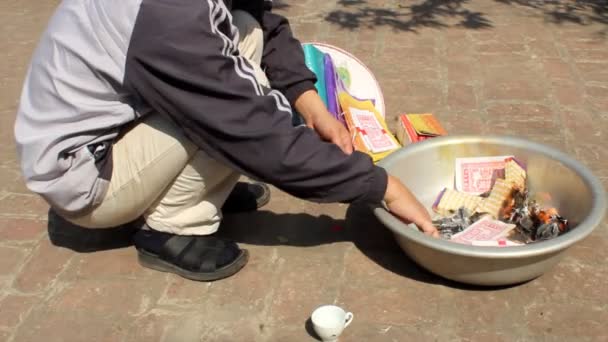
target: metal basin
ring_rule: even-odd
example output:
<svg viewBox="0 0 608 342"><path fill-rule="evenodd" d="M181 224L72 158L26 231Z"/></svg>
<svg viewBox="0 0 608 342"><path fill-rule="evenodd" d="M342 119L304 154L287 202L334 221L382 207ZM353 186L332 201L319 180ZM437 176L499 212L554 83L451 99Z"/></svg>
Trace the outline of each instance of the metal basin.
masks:
<svg viewBox="0 0 608 342"><path fill-rule="evenodd" d="M403 251L419 265L440 276L463 283L479 285L505 285L519 283L536 278L558 263L566 249L589 235L602 221L606 207L606 196L602 185L587 168L558 150L526 140L512 137L490 136L449 136L429 140L406 147L392 154L379 163L391 174L402 180L416 195L429 210L436 196L445 187L454 188L454 162L456 157L468 157L512 155L527 165L529 187L531 192L541 191L551 193L552 203L564 217L569 219L572 230L554 239L522 246L506 247L485 247L464 245L429 237L421 233L412 225L406 225L382 207L374 208L374 214L393 232Z"/></svg>

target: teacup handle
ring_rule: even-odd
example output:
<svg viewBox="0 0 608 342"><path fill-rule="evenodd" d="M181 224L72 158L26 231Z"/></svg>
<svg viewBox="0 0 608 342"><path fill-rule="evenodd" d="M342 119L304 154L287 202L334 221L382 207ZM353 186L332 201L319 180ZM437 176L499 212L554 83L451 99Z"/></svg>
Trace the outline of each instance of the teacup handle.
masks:
<svg viewBox="0 0 608 342"><path fill-rule="evenodd" d="M347 312L345 315L345 322L344 327L347 327L352 321L354 317L353 313L351 312Z"/></svg>

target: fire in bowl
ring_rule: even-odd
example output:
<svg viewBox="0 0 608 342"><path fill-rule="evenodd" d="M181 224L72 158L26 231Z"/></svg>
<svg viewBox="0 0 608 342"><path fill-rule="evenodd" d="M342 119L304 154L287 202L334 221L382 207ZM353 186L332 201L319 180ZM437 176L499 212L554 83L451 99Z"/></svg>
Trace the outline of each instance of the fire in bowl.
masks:
<svg viewBox="0 0 608 342"><path fill-rule="evenodd" d="M402 180L430 211L437 194L446 187L451 188L454 184L456 158L513 155L527 166L528 188L531 192L544 192L552 194L552 205L556 207L560 214L569 219L570 230L555 238L522 246L502 247L471 246L425 236L414 226L405 224L382 207L374 208L374 212L380 221L393 232L399 245L410 258L429 271L443 277L463 283L489 286L515 284L534 279L557 264L568 248L586 237L602 222L606 208L606 195L601 183L588 169L562 152L544 145L515 137L493 136L449 136L431 139L405 147L379 162L390 174Z"/></svg>

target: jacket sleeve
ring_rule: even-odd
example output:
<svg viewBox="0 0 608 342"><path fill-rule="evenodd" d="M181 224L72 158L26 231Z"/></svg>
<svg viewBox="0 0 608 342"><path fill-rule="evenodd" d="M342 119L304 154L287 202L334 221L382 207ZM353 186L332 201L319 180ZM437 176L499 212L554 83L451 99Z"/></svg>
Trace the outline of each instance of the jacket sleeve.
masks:
<svg viewBox="0 0 608 342"><path fill-rule="evenodd" d="M272 6L272 1L264 0L234 0L229 3L233 10L242 10L251 14L261 25L264 35L264 49L262 59L262 67L265 71L271 86L284 94L292 105L301 94L308 90L316 90L314 84L317 80L315 74L306 66L301 42L293 36L288 20L284 17L271 12Z"/></svg>
<svg viewBox="0 0 608 342"><path fill-rule="evenodd" d="M265 11L263 15L263 20L262 27L264 34L264 47L262 61L262 66L272 87L282 92L287 98L292 105L303 92L309 90L316 90L314 84L317 80L315 74L306 66L301 43L294 37L287 19L277 14Z"/></svg>
<svg viewBox="0 0 608 342"><path fill-rule="evenodd" d="M124 86L134 97L133 103L137 103L173 118L184 130L189 138L212 157L249 176L269 183L297 197L322 202L381 201L387 186L387 172L373 164L368 155L357 152L347 156L334 144L324 142L310 129L304 126L293 127L291 123L291 106L278 90L262 88L255 79L252 66L238 54L234 39L237 29L231 25L226 6L211 0L145 0L140 7L127 52Z"/></svg>

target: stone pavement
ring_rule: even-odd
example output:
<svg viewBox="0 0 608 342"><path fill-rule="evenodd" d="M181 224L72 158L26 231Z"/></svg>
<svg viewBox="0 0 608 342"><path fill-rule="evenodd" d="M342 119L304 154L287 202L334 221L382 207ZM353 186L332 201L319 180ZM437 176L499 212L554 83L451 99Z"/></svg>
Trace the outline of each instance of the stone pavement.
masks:
<svg viewBox="0 0 608 342"><path fill-rule="evenodd" d="M608 279L608 229L606 221L587 239L570 249L560 265L536 280L514 287L486 289L457 285L423 271L401 253L388 233L365 208L307 203L275 190L270 205L257 213L229 217L224 232L251 250L251 261L242 272L231 278L213 283L198 283L140 268L131 247L84 254L51 245L47 233L47 205L22 185L11 132L22 81L33 48L58 0L3 0L0 4L0 322L0 341L310 341L307 317L317 305L337 302L355 313L354 321L344 334L343 341L608 341L608 292L604 287ZM603 183L608 185L608 150L604 145L608 128L608 5L607 1L529 0L430 0L424 1L304 0L278 2L279 11L290 18L295 32L303 41L324 41L351 51L374 71L384 91L391 126L399 112L435 112L451 133L502 133L519 135L560 148L590 167Z"/></svg>

